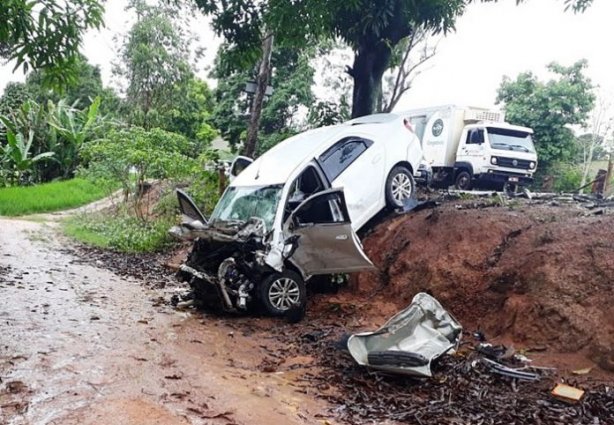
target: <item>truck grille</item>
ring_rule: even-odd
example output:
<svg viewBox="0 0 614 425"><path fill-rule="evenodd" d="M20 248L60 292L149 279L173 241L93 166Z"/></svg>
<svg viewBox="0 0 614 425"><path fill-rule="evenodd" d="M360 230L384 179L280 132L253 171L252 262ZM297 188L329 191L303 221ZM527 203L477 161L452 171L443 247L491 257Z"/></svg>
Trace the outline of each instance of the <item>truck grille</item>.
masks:
<svg viewBox="0 0 614 425"><path fill-rule="evenodd" d="M518 159L502 157L497 157L497 165L501 167L510 168L525 169L529 169L529 165L531 161L527 160Z"/></svg>

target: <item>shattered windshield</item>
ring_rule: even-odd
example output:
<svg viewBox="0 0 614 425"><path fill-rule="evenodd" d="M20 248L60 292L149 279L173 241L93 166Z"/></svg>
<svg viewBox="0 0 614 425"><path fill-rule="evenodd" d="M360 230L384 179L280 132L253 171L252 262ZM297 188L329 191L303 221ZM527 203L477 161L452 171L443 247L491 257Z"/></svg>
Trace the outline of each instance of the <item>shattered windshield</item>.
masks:
<svg viewBox="0 0 614 425"><path fill-rule="evenodd" d="M490 144L493 149L517 151L534 153L535 150L531 135L529 133L516 130L489 127L487 128Z"/></svg>
<svg viewBox="0 0 614 425"><path fill-rule="evenodd" d="M246 221L253 217L261 218L265 223L267 229L271 229L273 224L278 205L281 195L283 185L266 186L229 187L225 192L212 213L211 219L214 221Z"/></svg>

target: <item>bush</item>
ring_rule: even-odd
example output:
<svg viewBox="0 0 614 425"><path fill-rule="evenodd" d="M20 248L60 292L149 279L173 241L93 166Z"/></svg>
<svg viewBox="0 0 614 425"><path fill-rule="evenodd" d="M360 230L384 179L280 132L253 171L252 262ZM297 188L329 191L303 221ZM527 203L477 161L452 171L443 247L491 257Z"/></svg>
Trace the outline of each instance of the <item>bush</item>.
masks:
<svg viewBox="0 0 614 425"><path fill-rule="evenodd" d="M549 169L549 174L553 176L553 189L557 192L571 192L576 190L581 186L582 176L581 167L575 164L561 163L556 163Z"/></svg>
<svg viewBox="0 0 614 425"><path fill-rule="evenodd" d="M106 138L90 144L83 149L82 153L88 164L88 168L80 170L80 174L95 180L107 181L111 179L117 179L121 184L127 199L132 199L134 203L134 209L142 220L147 218L141 215L142 188L147 181L154 179L178 182L191 176L198 168L198 161L188 156L194 146L185 137L159 129L147 130L135 127L125 130L112 130Z"/></svg>

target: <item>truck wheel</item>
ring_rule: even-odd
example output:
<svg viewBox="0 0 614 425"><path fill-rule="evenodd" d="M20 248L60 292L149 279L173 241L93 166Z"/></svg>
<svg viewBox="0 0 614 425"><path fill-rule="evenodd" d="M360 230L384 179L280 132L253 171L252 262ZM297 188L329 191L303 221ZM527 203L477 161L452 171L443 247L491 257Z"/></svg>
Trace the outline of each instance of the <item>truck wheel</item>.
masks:
<svg viewBox="0 0 614 425"><path fill-rule="evenodd" d="M410 171L406 168L402 166L395 166L387 177L385 191L387 205L391 208L402 208L407 200L411 198L415 195L415 190L416 186L415 181Z"/></svg>
<svg viewBox="0 0 614 425"><path fill-rule="evenodd" d="M294 307L304 308L306 304L306 289L304 281L300 275L290 270L287 270L281 273L274 273L266 277L260 284L258 290L260 299L267 313L274 316L279 316L284 314L289 310Z"/></svg>
<svg viewBox="0 0 614 425"><path fill-rule="evenodd" d="M455 187L459 190L471 190L472 186L472 180L471 175L468 171L464 170L461 170L457 175L455 182Z"/></svg>

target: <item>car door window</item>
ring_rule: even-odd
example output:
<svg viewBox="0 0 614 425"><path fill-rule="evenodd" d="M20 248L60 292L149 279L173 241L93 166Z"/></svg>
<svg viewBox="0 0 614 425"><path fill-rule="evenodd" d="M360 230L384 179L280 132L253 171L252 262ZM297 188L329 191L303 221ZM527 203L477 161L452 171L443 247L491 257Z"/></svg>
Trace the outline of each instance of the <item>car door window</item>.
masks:
<svg viewBox="0 0 614 425"><path fill-rule="evenodd" d="M295 208L312 195L326 189L319 174L316 170L314 166L308 166L292 183L289 191L285 208L284 221Z"/></svg>
<svg viewBox="0 0 614 425"><path fill-rule="evenodd" d="M374 143L370 140L359 138L345 138L338 142L321 155L318 159L318 161L327 177L331 182L336 178L364 152Z"/></svg>
<svg viewBox="0 0 614 425"><path fill-rule="evenodd" d="M298 224L316 224L339 223L343 223L349 221L342 207L341 201L338 193L330 193L329 195L321 196L306 203L298 210L295 213L295 219Z"/></svg>

